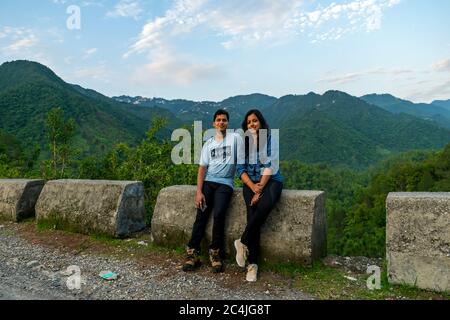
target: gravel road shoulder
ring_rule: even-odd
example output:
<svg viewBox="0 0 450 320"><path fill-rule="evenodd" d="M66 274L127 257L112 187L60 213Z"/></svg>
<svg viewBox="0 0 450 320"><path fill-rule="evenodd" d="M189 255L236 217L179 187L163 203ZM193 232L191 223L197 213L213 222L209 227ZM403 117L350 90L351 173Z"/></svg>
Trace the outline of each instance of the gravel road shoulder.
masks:
<svg viewBox="0 0 450 320"><path fill-rule="evenodd" d="M245 282L245 272L230 262L223 274L212 274L206 266L202 266L197 272L186 273L181 270L182 257L178 254L155 250L144 250L149 242L130 240L135 246L117 246L100 243L87 236L56 231L38 231L33 223L20 224L3 222L0 225L0 299L6 300L31 299L61 299L65 300L78 299L108 300L112 299L181 300L195 299L246 300L308 300L314 298L293 288L290 279L271 272L261 272L259 280L255 283ZM98 274L103 271L112 271L119 276L114 280L104 280ZM77 278L78 270L81 276Z"/></svg>

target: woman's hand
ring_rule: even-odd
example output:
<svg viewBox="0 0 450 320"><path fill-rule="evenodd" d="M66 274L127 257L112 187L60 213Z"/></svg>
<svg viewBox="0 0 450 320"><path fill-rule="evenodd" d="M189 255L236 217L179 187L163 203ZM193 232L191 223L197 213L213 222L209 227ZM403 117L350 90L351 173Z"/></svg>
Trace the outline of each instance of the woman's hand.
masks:
<svg viewBox="0 0 450 320"><path fill-rule="evenodd" d="M250 206L252 206L256 204L260 199L262 197L262 193L264 188L264 184L260 182L259 182L255 184L254 183L251 189L255 193L251 201Z"/></svg>
<svg viewBox="0 0 450 320"><path fill-rule="evenodd" d="M250 206L252 206L256 204L258 202L262 195L261 193L255 193L251 201Z"/></svg>
<svg viewBox="0 0 450 320"><path fill-rule="evenodd" d="M252 183L252 185L250 187L253 192L253 193L258 194L262 193L263 187L259 184L261 183L255 183L257 184Z"/></svg>
<svg viewBox="0 0 450 320"><path fill-rule="evenodd" d="M195 200L195 204L196 208L201 209L202 207L202 203L206 202L206 200L204 194L201 192L197 192L196 195Z"/></svg>
<svg viewBox="0 0 450 320"><path fill-rule="evenodd" d="M261 194L263 190L265 186L266 185L261 182L260 182L256 184L259 189L261 190L260 192Z"/></svg>

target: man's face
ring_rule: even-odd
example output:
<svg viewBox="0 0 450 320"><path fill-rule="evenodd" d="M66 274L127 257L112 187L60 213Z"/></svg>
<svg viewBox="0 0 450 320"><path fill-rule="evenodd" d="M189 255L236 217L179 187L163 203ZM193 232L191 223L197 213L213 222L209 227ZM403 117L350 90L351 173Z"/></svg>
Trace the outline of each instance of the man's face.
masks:
<svg viewBox="0 0 450 320"><path fill-rule="evenodd" d="M222 114L221 115L217 115L213 124L214 128L223 132L224 131L228 128L228 120L226 115Z"/></svg>

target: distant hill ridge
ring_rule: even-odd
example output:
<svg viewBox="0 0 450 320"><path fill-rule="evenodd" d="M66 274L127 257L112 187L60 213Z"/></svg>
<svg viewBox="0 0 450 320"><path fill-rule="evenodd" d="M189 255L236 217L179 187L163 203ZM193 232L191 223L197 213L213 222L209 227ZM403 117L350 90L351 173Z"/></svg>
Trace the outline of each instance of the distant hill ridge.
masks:
<svg viewBox="0 0 450 320"><path fill-rule="evenodd" d="M231 114L231 126L235 128L239 127L245 112L251 108L259 108L264 114L272 128L280 128L281 150L282 160L298 159L310 163L324 163L333 165L350 164L350 166L363 168L391 154L416 149L440 148L450 141L449 131L443 123L442 116L437 116L435 120L428 117L414 116L405 112L395 112L387 107L388 102L415 104L390 96L382 107L341 91L329 90L322 95L311 92L305 95L288 95L278 98L260 94L232 97L219 102L198 102L186 100L167 100L159 98L130 97L126 96L112 98L143 106L158 106L166 108L188 123L194 120L212 121L211 117L214 111L219 108L227 109ZM440 107L435 110L446 111Z"/></svg>
<svg viewBox="0 0 450 320"><path fill-rule="evenodd" d="M76 119L78 133L75 141L85 154L98 154L106 151L116 142L136 143L141 139L155 117L166 117L170 122L161 135L169 138L172 129L183 126L192 126L194 120L203 121L203 129L211 127L213 114L219 107L230 111L232 128L239 128L245 114L250 108L257 108L261 110L272 128L280 128L280 150L282 160L296 159L309 163L319 163L364 168L391 154L414 149L428 149L441 148L450 141L450 132L441 121L389 110L388 102L408 103L394 97L367 96L359 98L340 91L330 90L321 95L311 92L305 95L288 95L278 98L258 93L231 97L219 102L204 101L200 102L179 99L171 100L160 98L130 97L124 96L109 98L93 90L65 82L48 68L36 62L16 61L2 64L0 68L0 129L15 136L25 145L37 143L45 145L44 119L46 114L51 108L62 107L66 116ZM442 105L445 101L433 106L439 110L446 110ZM383 102L384 108L376 105Z"/></svg>
<svg viewBox="0 0 450 320"><path fill-rule="evenodd" d="M360 97L365 101L375 105L393 113L403 113L412 115L422 119L434 121L443 127L450 128L450 104L448 109L445 106L445 101L436 102L436 101L430 104L420 103L413 103L409 101L397 98L389 94L371 94Z"/></svg>

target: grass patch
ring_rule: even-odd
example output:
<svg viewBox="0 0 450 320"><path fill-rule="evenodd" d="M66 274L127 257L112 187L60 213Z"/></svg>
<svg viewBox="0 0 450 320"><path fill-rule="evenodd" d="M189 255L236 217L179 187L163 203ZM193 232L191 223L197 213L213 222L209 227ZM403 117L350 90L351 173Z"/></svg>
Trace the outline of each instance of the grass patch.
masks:
<svg viewBox="0 0 450 320"><path fill-rule="evenodd" d="M48 218L46 219L42 219L36 222L37 229L38 231L53 230L59 230L71 233L82 233L79 227L75 224L64 221L59 219Z"/></svg>
<svg viewBox="0 0 450 320"><path fill-rule="evenodd" d="M115 238L109 235L99 234L92 234L88 237L93 241L112 246L119 247L124 247L129 249L138 254L140 253L151 252L180 255L184 252L184 248L180 247L174 248L169 248L157 245L151 242L144 237L138 238L122 238L124 239ZM140 244L141 241L145 241L145 244Z"/></svg>
<svg viewBox="0 0 450 320"><path fill-rule="evenodd" d="M48 221L41 221L36 223L36 230L40 232L54 230L56 230L56 225Z"/></svg>
<svg viewBox="0 0 450 320"><path fill-rule="evenodd" d="M7 216L3 214L0 214L0 223L14 222L14 221L11 216Z"/></svg>
<svg viewBox="0 0 450 320"><path fill-rule="evenodd" d="M115 238L109 235L98 233L93 233L89 235L89 236L91 240L102 243L107 245L116 246L122 245L125 241L122 239Z"/></svg>
<svg viewBox="0 0 450 320"><path fill-rule="evenodd" d="M450 300L450 293L440 293L429 291L406 285L392 285L388 283L386 268L386 263L381 268L381 275L380 280L381 288L370 290L367 286L367 281L371 274L364 274L349 272L342 268L332 267L325 265L321 262L317 262L308 267L296 265L291 263L275 264L263 263L260 271L269 270L293 279L293 286L297 289L321 299L330 300L397 300L401 299L416 300L428 300L432 299L443 300Z"/></svg>
<svg viewBox="0 0 450 320"><path fill-rule="evenodd" d="M22 219L20 222L21 224L32 225L36 223L36 218L34 217L27 217L29 218Z"/></svg>

